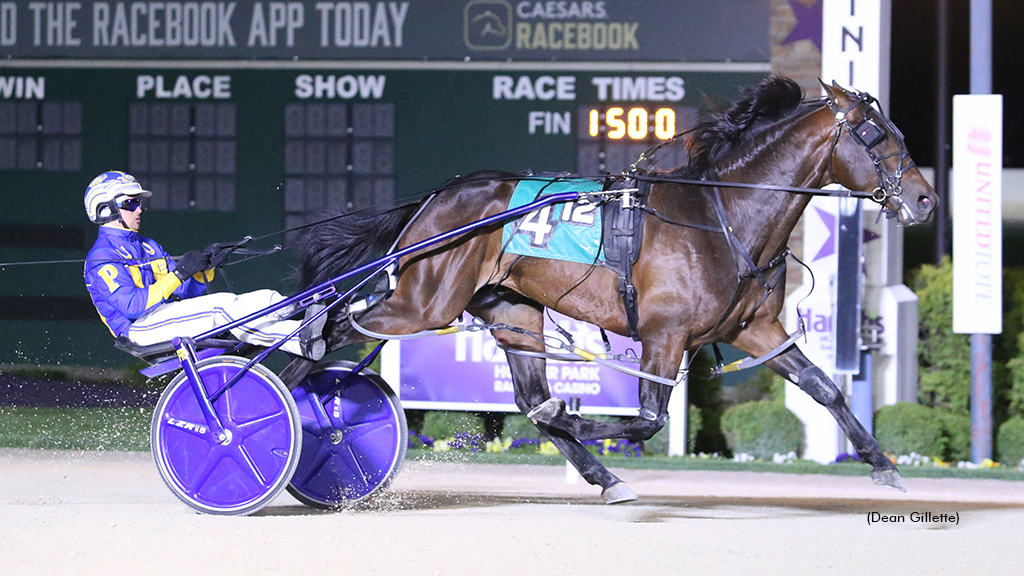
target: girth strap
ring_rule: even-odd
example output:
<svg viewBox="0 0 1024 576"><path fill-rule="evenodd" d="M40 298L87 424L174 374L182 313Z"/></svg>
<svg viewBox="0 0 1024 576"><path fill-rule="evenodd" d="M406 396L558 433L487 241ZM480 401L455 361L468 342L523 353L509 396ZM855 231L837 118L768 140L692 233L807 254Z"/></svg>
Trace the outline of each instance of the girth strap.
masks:
<svg viewBox="0 0 1024 576"><path fill-rule="evenodd" d="M639 320L637 291L633 283L632 268L638 257L642 242L644 210L643 209L650 186L650 182L637 182L639 190L636 194L625 192L620 199L607 202L602 206L603 235L605 266L619 274L618 290L624 305L630 338L636 341L640 340L638 329ZM613 183L614 188L631 188L634 182L618 180Z"/></svg>

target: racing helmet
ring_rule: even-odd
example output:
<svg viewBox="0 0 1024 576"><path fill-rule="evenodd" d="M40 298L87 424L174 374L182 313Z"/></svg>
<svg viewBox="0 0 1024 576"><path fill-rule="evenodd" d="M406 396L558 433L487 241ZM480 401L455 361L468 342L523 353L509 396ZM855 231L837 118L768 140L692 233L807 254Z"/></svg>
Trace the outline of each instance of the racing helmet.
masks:
<svg viewBox="0 0 1024 576"><path fill-rule="evenodd" d="M91 221L97 224L102 224L118 220L120 216L116 201L118 197L126 196L149 197L153 194L144 189L132 175L119 171L109 171L101 174L92 180L88 186L85 194L84 203L87 215Z"/></svg>

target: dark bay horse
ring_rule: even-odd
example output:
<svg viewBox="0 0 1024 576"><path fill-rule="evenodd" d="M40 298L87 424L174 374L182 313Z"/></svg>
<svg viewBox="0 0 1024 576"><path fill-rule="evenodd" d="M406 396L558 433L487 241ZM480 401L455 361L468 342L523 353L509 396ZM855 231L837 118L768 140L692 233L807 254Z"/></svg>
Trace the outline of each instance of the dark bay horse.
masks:
<svg viewBox="0 0 1024 576"><path fill-rule="evenodd" d="M773 351L790 338L779 320L785 296L783 265L790 236L810 197L777 187L820 187L835 181L854 191L875 191L876 199L906 226L926 221L936 204L937 196L910 159L901 135L864 94L826 85L827 98L804 102L800 88L790 80L772 77L695 129L687 138L688 165L675 171L642 173L653 183L646 201L643 244L632 274L638 296L639 321L636 326L642 346L641 370L675 380L684 353L714 342L728 343L758 358ZM406 334L447 326L465 310L488 323L502 323L536 333L542 332L545 307L625 336L629 328L616 272L598 266L504 254L501 226L496 224L400 260L394 292L383 302L356 316L360 326L384 334ZM425 205L417 202L379 214L345 218L318 225L301 240L304 282L311 287L383 254L397 238L399 249L507 209L517 176L498 172L474 174L455 181ZM647 440L665 425L671 386L640 379L640 414L626 422L600 423L566 413L560 403L550 401L543 358L508 354L516 400L589 483L601 486L607 503L636 499L636 495L580 444L579 440L612 437ZM872 471L874 482L902 490L900 475L873 438L855 418L836 385L793 344L767 362L767 366L805 391L830 411ZM347 313L338 305L326 332L329 350L371 340L353 329ZM530 335L498 329L492 333L504 349L544 352L544 346ZM293 385L313 363L297 359L281 375ZM722 182L717 186L695 186L677 182L692 179ZM760 279L770 273L778 282L769 291ZM728 183L757 184L765 189L730 187Z"/></svg>

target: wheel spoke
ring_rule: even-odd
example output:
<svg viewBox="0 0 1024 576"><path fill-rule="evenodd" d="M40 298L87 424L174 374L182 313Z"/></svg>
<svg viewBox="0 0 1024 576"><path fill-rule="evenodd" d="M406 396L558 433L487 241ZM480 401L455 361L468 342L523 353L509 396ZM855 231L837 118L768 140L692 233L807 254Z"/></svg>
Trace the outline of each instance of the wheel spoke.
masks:
<svg viewBox="0 0 1024 576"><path fill-rule="evenodd" d="M346 410L342 410L340 420L346 425L359 425L365 423L376 423L390 419L391 415L387 410L382 410L378 411L366 406L361 405L347 414ZM351 406L352 401L343 399L343 403Z"/></svg>
<svg viewBox="0 0 1024 576"><path fill-rule="evenodd" d="M308 464L303 468L298 469L297 472L300 470L304 473L302 478L293 477L293 482L304 484L316 475L331 458L332 452L327 443L321 443L315 455L310 459Z"/></svg>
<svg viewBox="0 0 1024 576"><path fill-rule="evenodd" d="M358 477L364 488L368 483L367 479L369 476L360 463L350 443L345 443L344 448L334 453L343 461L345 467L354 472L358 473Z"/></svg>
<svg viewBox="0 0 1024 576"><path fill-rule="evenodd" d="M204 419L200 419L201 424L194 421L177 418L165 412L163 416L163 420L164 434L170 431L179 432L183 432L195 437L210 441L212 434L209 425ZM172 419L175 423L171 423Z"/></svg>
<svg viewBox="0 0 1024 576"><path fill-rule="evenodd" d="M187 491L193 499L197 498L199 492L205 485L219 464L223 457L216 449L211 449L206 455Z"/></svg>
<svg viewBox="0 0 1024 576"><path fill-rule="evenodd" d="M244 469L249 471L253 479L261 486L267 486L267 481L254 462L244 445L239 444L237 450L233 459Z"/></svg>
<svg viewBox="0 0 1024 576"><path fill-rule="evenodd" d="M344 436L346 443L350 444L354 440L375 432L385 429L394 428L389 419L386 424L382 425L381 421L360 422L349 426L344 429Z"/></svg>
<svg viewBox="0 0 1024 576"><path fill-rule="evenodd" d="M238 431L241 437L239 440L247 438L276 423L281 415L285 414L285 410L280 410L274 413L242 423L237 424Z"/></svg>

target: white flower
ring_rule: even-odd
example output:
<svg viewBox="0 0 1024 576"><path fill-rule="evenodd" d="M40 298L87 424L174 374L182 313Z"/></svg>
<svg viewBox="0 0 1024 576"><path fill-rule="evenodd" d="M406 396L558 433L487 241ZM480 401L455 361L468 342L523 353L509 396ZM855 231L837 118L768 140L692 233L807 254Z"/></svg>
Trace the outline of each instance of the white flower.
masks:
<svg viewBox="0 0 1024 576"><path fill-rule="evenodd" d="M787 454L783 454L775 453L773 456L773 461L778 464L790 463L794 462L797 458L795 452L791 451Z"/></svg>

